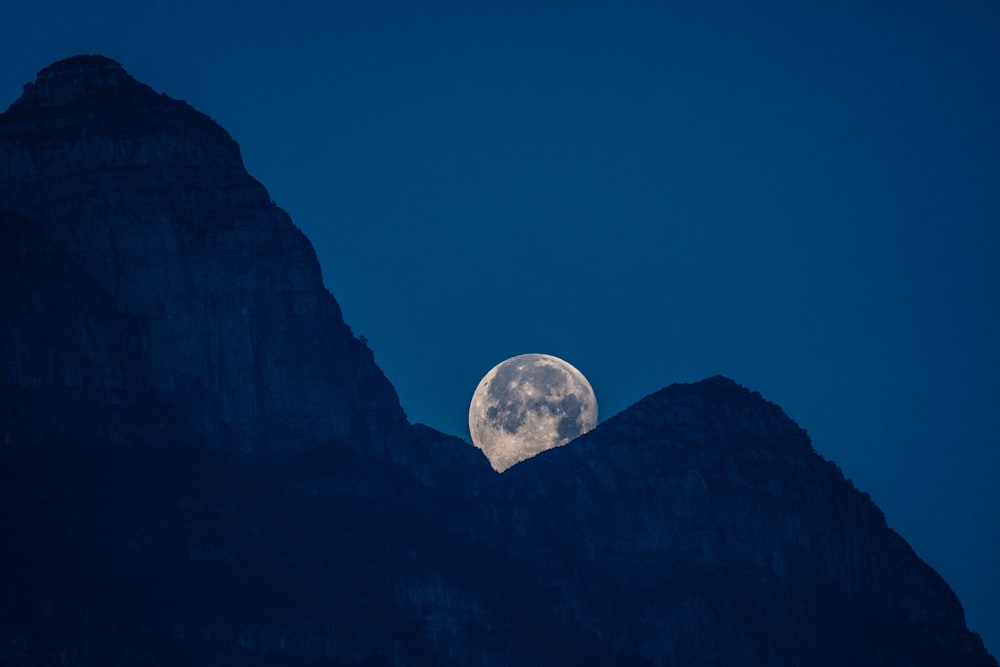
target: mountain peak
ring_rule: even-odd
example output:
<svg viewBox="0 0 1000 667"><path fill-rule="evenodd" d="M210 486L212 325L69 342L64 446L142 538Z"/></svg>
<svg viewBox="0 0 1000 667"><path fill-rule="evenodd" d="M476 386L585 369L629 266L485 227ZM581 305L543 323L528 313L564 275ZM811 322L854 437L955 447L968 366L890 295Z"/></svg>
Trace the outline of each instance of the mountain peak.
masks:
<svg viewBox="0 0 1000 667"><path fill-rule="evenodd" d="M352 335L332 295L323 287L321 270L311 243L244 167L238 145L224 129L205 114L132 78L116 61L102 56L86 55L64 59L42 70L7 112L0 114L0 207L36 223L50 248L65 255L104 298L108 318L135 321L147 345L139 364L122 363L129 386L142 387L181 412L216 444L239 453L278 453L321 446L330 441L403 450L410 430L393 389L374 362L373 353ZM63 390L66 376L42 364L23 364L14 379L23 386L49 383ZM107 366L98 353L117 347L106 339L100 352L77 345L64 346L72 367ZM90 321L69 302L64 319Z"/></svg>
<svg viewBox="0 0 1000 667"><path fill-rule="evenodd" d="M136 81L116 60L100 55L77 55L57 62L42 69L34 81L25 84L21 98L11 106L12 110L44 109L66 106L97 94L118 93L128 90L142 90L152 93L152 89Z"/></svg>
<svg viewBox="0 0 1000 667"><path fill-rule="evenodd" d="M593 433L604 431L616 433L650 434L660 432L670 432L692 442L706 443L728 441L737 431L741 442L757 442L766 447L774 447L776 442L788 443L795 449L802 452L812 451L808 436L779 406L767 400L758 392L749 389L727 377L717 375L692 383L675 383L653 392L599 426Z"/></svg>
<svg viewBox="0 0 1000 667"><path fill-rule="evenodd" d="M112 72L117 72L123 75L128 76L121 64L109 57L97 54L80 54L62 59L47 66L38 73L39 78L50 78L81 73Z"/></svg>

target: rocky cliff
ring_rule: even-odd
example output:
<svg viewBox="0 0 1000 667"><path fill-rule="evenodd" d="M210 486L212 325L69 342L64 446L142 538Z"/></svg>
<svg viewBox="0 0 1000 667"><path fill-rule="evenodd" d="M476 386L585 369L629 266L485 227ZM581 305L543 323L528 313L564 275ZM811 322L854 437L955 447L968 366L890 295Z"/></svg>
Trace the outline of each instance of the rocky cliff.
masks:
<svg viewBox="0 0 1000 667"><path fill-rule="evenodd" d="M607 641L633 647L653 664L942 664L988 663L978 639L969 635L960 603L945 582L913 553L901 537L888 527L880 510L845 479L837 467L814 453L806 434L777 407L728 379L715 377L690 386L674 385L647 397L564 450L547 453L530 466L514 469L506 485L512 501L542 495L571 515L582 510L587 522L565 518L561 539L543 559L556 559L558 551L584 554L589 567L568 578L561 607L576 626L588 628ZM615 590L624 608L642 610L641 616L594 617L609 590ZM716 636L710 647L691 638ZM537 536L547 528L535 526Z"/></svg>
<svg viewBox="0 0 1000 667"><path fill-rule="evenodd" d="M382 448L400 447L409 436L394 390L374 363L370 350L347 329L335 299L323 287L320 268L309 241L244 168L238 146L225 131L205 115L134 80L118 63L100 56L78 56L47 67L0 118L0 207L38 223L40 233L69 257L143 333L144 365L125 364L123 381L148 387L166 402L176 406L218 445L236 451L306 448L332 439ZM8 382L29 385L63 379L37 376L27 367L21 375L8 373ZM96 342L108 351L117 349L114 339Z"/></svg>
<svg viewBox="0 0 1000 667"><path fill-rule="evenodd" d="M806 434L776 406L725 377L666 387L576 440L497 475L478 451L463 441L405 421L394 392L364 345L352 336L322 281L310 244L243 169L236 144L211 119L135 81L114 61L89 55L55 63L0 118L0 342L5 372L0 394L0 664L407 665L819 665L996 667L947 584L890 529L876 506L812 449Z"/></svg>

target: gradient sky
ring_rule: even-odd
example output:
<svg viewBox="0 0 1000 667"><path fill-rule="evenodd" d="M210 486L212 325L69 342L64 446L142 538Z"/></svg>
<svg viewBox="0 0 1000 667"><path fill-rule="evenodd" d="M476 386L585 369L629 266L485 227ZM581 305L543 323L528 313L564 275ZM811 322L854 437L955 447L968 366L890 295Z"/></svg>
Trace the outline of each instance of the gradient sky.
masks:
<svg viewBox="0 0 1000 667"><path fill-rule="evenodd" d="M1000 455L997 436L1000 320L1000 3L984 0L925 2L520 3L250 2L6 2L0 12L0 108L13 101L40 68L69 55L98 52L116 59L138 79L211 115L239 141L248 169L314 242L327 282L355 332L366 336L411 419L466 438L468 401L482 374L510 355L541 351L563 357L589 376L605 419L662 386L724 373L775 402L812 435L815 448L876 500L893 527L957 590L971 626L1000 654Z"/></svg>

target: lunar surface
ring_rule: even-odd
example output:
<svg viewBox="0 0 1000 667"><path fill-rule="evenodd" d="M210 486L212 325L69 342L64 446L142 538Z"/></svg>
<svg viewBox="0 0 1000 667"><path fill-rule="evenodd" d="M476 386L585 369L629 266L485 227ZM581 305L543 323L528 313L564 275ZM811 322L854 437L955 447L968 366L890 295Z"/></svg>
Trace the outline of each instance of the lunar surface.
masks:
<svg viewBox="0 0 1000 667"><path fill-rule="evenodd" d="M564 445L597 425L597 401L591 386L582 373L562 359L547 354L525 354L508 359L491 369L482 379L474 392L469 411L469 429L474 444L483 451L494 469L500 472L543 451Z"/></svg>

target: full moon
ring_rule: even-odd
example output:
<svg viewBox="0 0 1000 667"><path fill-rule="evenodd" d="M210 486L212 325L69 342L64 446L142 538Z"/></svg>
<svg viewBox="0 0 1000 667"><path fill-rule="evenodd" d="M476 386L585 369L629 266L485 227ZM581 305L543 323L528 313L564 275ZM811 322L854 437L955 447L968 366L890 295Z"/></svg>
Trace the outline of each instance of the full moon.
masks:
<svg viewBox="0 0 1000 667"><path fill-rule="evenodd" d="M469 411L469 428L474 445L482 450L496 471L500 472L543 451L561 446L594 428L597 423L597 404L594 392L584 375L570 364L554 356L543 354L526 354L510 358L491 369L482 379L474 392Z"/></svg>

